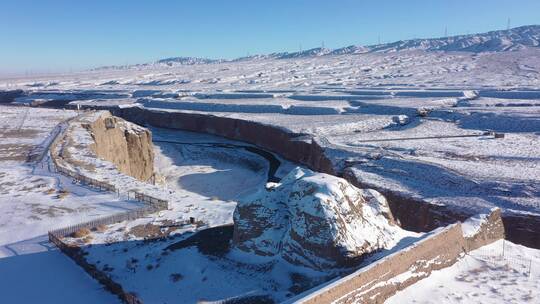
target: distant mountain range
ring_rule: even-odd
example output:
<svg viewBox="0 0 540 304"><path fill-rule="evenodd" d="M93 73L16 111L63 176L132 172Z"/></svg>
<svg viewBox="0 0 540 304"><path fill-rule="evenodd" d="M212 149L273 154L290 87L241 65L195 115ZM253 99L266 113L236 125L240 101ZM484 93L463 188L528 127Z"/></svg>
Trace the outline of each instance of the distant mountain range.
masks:
<svg viewBox="0 0 540 304"><path fill-rule="evenodd" d="M231 61L241 61L261 59L281 59L315 57L332 55L355 54L378 52L384 53L411 50L436 51L454 51L473 52L477 53L482 52L496 52L513 51L533 47L540 47L540 25L530 25L504 30L492 31L485 33L425 39L420 39L402 40L390 43L365 46L353 45L337 49L315 48L297 52L285 52L243 57L231 60L188 57L175 57L162 59L152 63L129 66L125 66L103 67L98 69L108 69L113 68L118 69L134 67L140 67L152 65L166 65L170 66L181 65L207 64Z"/></svg>
<svg viewBox="0 0 540 304"><path fill-rule="evenodd" d="M506 30L493 31L479 34L463 35L439 38L427 39L414 39L372 46L368 47L370 52L388 52L404 50L448 51L485 52L496 52L520 50L529 47L540 47L540 25L529 25Z"/></svg>
<svg viewBox="0 0 540 304"><path fill-rule="evenodd" d="M156 61L157 64L177 64L186 65L203 64L216 63L221 62L226 60L216 59L201 58L195 57L170 57L172 58L167 58Z"/></svg>

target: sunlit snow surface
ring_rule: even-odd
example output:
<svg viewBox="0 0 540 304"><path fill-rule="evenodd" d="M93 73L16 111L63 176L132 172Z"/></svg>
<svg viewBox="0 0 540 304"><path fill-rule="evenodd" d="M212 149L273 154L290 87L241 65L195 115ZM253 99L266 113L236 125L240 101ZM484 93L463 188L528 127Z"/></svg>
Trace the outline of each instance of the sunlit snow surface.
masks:
<svg viewBox="0 0 540 304"><path fill-rule="evenodd" d="M540 251L518 245L505 241L498 241L492 244L473 251L468 255L462 258L454 265L448 268L433 272L429 278L421 281L399 292L388 300L386 304L409 303L491 303L495 304L502 303L537 303L540 296Z"/></svg>
<svg viewBox="0 0 540 304"><path fill-rule="evenodd" d="M203 113L251 120L310 135L323 146L337 167L349 166L352 174L368 185L400 192L404 195L476 211L484 211L495 206L522 212L540 213L540 144L540 50L533 48L513 52L479 53L409 51L284 59L260 59L210 64L168 66L160 64L114 70L110 69L70 74L0 79L0 90L22 88L27 94L17 99L17 103L45 102L61 107L71 102L92 105L142 106L151 109ZM14 140L4 132L0 147L2 192L0 198L2 205L0 235L0 273L4 268L9 277L35 270L23 259L31 253L49 250L42 236L50 229L130 208L134 204L110 194L99 193L72 185L69 180L33 168L23 164L28 146L40 146L57 123L71 115L58 110L53 121L47 121L48 113L37 111L26 126L45 126L41 132ZM230 223L235 200L251 188L264 183L265 171L264 162L258 170L229 161L228 155L254 161L258 156L228 151L220 153L221 161L210 150L159 143L156 148L156 167L166 181L161 190L149 185L144 187L173 201L172 211L161 214L161 219L197 217L206 220L211 225ZM2 107L1 125L17 129L25 110ZM97 163L102 170L94 174L116 180L128 187L143 187L107 169L111 165ZM15 298L22 283L0 275L2 293ZM67 188L70 192L58 209L57 193L46 194L39 188L21 189L42 184L56 189ZM490 136L447 138L439 137L482 134L486 131L505 133L504 139L494 139ZM109 296L90 280L85 288L96 291L94 302L108 302L100 298ZM12 244L29 241L36 251L23 251ZM48 264L71 265L69 260L57 257ZM51 278L35 276L35 286L43 286ZM206 261L197 261L193 273L203 271ZM458 302L450 292L441 295L448 303ZM48 298L61 293L52 287L42 297ZM487 277L480 280L492 283L492 269L486 266ZM58 275L59 281L71 281L69 269L65 277ZM248 292L252 286L247 278L245 284L238 284ZM44 291L26 292L32 300ZM515 290L514 297L519 300L527 294ZM477 280L481 275L467 274L466 279ZM529 256L538 255L531 251L516 249ZM187 250L177 253L185 259L190 254ZM488 292L481 283L479 294ZM470 295L457 295L469 299L476 299ZM187 134L177 136L185 141ZM505 275L513 276L511 268ZM280 174L285 175L290 164ZM528 289L528 283L519 284Z"/></svg>
<svg viewBox="0 0 540 304"><path fill-rule="evenodd" d="M115 195L73 185L70 179L65 178L50 171L48 157L37 163L25 163L29 155L34 155L38 158L44 151L58 123L66 119L74 116L74 112L43 109L15 108L0 107L1 138L0 147L4 147L0 154L0 303L63 303L67 302L88 303L116 303L120 301L104 290L101 285L85 274L83 270L69 259L48 241L46 234L48 230L59 228L107 215L139 207L137 203L121 201Z"/></svg>
<svg viewBox="0 0 540 304"><path fill-rule="evenodd" d="M203 113L251 120L311 135L323 146L338 168L347 164L358 179L370 186L398 191L404 195L429 201L482 211L495 206L525 212L539 212L540 175L538 135L540 131L540 48L530 48L518 51L489 53L402 51L398 52L337 55L287 59L258 59L197 65L157 64L116 69L106 69L75 74L1 80L0 87L8 89L21 88L29 92L15 101L20 103L53 101L48 105L63 105L70 102L91 105L141 106L150 109ZM482 135L486 132L505 133L505 139L494 139L490 136L446 138L450 136Z"/></svg>

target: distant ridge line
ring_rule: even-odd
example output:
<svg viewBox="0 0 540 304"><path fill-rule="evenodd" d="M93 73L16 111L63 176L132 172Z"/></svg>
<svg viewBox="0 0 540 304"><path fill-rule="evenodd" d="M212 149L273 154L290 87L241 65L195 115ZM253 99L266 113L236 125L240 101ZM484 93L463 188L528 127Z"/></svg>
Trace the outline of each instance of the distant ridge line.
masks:
<svg viewBox="0 0 540 304"><path fill-rule="evenodd" d="M126 69L158 65L165 65L169 66L184 65L212 64L226 62L232 62L267 59L279 59L306 58L333 55L360 54L379 52L385 53L412 50L433 51L445 51L449 52L456 51L480 53L483 52L500 52L521 50L533 47L540 47L540 25L527 25L509 29L492 31L476 34L457 35L437 38L424 38L401 40L389 43L385 43L365 46L357 45L352 45L335 49L331 49L320 47L294 52L281 52L262 55L256 55L241 57L234 59L216 59L196 57L173 57L161 59L151 63L119 66L107 66L97 68L93 70L114 69Z"/></svg>

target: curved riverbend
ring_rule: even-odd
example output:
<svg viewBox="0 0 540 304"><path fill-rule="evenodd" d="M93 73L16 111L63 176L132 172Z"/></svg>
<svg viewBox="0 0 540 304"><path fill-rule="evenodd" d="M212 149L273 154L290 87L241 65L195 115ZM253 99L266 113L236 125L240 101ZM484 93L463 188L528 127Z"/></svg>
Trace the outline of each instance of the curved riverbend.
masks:
<svg viewBox="0 0 540 304"><path fill-rule="evenodd" d="M176 144L197 146L208 147L216 147L230 149L243 149L251 153L257 154L262 157L268 162L267 182L278 182L281 180L276 175L277 171L281 165L281 161L271 153L258 147L254 146L233 144L227 143L211 142L197 143L189 142L185 142L166 140L152 140L156 143L161 143Z"/></svg>

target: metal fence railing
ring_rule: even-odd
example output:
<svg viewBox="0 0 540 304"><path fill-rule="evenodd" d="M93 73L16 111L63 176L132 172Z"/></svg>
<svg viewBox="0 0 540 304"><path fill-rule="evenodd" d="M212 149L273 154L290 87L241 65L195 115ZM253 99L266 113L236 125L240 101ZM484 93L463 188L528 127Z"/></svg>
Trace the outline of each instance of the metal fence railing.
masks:
<svg viewBox="0 0 540 304"><path fill-rule="evenodd" d="M132 220L163 210L168 210L168 200L159 199L141 192L128 189L127 194L128 200L132 197L136 200L145 203L147 206L134 210L108 216L51 231L48 233L58 237L63 237L83 228L93 229L100 225L107 225L128 220ZM85 184L103 191L108 191L115 192L119 194L120 190L112 184L89 177L61 165L56 153L56 149L63 132L59 132L50 148L50 152L53 168L57 172L72 178L76 182ZM130 193L134 193L131 197Z"/></svg>
<svg viewBox="0 0 540 304"><path fill-rule="evenodd" d="M72 234L79 230L84 228L88 229L92 229L96 228L101 225L108 225L136 219L141 218L149 214L160 211L153 207L145 207L108 216L99 218L89 221L80 223L62 228L49 231L49 234L52 234L58 237L64 237Z"/></svg>
<svg viewBox="0 0 540 304"><path fill-rule="evenodd" d="M52 243L84 269L93 277L106 287L111 292L118 295L123 302L129 304L142 304L142 301L134 294L125 292L119 284L113 281L111 277L106 273L89 264L84 257L80 253L80 247L64 242L63 238L73 234L83 228L90 229L94 229L101 225L108 225L141 218L155 212L169 209L169 204L167 200L159 199L141 192L132 190L126 191L128 200L132 198L147 205L137 209L99 218L69 226L49 231L48 234L49 241ZM56 152L58 143L65 134L65 129L64 132L58 132L48 149L50 153L53 167L52 169L49 164L49 170L57 172L68 177L72 178L75 183L81 183L100 190L105 191L116 192L120 196L120 189L109 183L89 177L61 165ZM193 222L191 219L186 222Z"/></svg>
<svg viewBox="0 0 540 304"><path fill-rule="evenodd" d="M536 273L533 263L533 258L515 254L509 251L507 243L505 240L502 240L502 245L498 248L483 249L481 248L475 250L469 254L475 258L495 266L508 266L517 271L522 273L530 278L533 271Z"/></svg>
<svg viewBox="0 0 540 304"><path fill-rule="evenodd" d="M121 190L114 185L107 182L86 176L85 175L70 169L60 164L60 161L56 152L57 147L60 140L64 135L60 131L56 138L50 146L50 151L53 167L52 169L61 174L72 178L76 182L84 184L100 190L101 191L106 191L115 192L120 195ZM132 196L136 200L157 208L160 210L164 210L168 209L168 201L154 197L138 191L132 190L125 191L129 200ZM133 196L129 195L133 192Z"/></svg>

